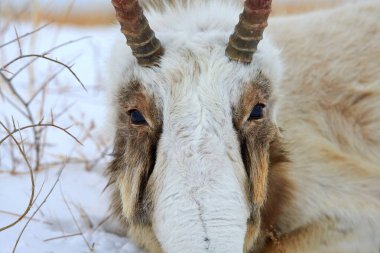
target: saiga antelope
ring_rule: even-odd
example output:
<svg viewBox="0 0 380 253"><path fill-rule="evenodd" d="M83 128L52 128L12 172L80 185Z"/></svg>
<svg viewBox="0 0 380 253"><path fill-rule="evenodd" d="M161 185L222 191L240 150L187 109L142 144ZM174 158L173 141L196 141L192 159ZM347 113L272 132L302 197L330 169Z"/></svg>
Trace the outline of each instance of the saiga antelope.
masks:
<svg viewBox="0 0 380 253"><path fill-rule="evenodd" d="M224 253L252 252L327 253L379 253L380 249L380 4L375 1L347 5L337 9L291 17L273 18L263 36L271 6L271 0L246 0L243 8L239 1L227 0L179 1L175 4L143 1L144 11L137 0L112 0L128 46L123 43L116 44L111 57L109 86L113 103L115 130L114 158L107 169L113 191L112 209L126 228L128 236L149 253L200 253L205 252Z"/></svg>

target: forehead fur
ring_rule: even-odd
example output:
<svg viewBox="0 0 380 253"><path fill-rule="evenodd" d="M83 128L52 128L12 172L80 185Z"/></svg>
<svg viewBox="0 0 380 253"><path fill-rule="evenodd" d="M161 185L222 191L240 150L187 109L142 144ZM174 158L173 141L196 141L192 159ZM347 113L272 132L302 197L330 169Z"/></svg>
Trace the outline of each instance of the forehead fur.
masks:
<svg viewBox="0 0 380 253"><path fill-rule="evenodd" d="M118 31L118 40L114 48L110 61L110 79L108 84L112 98L118 92L121 86L128 85L131 81L138 80L149 90L161 98L165 102L172 89L181 89L184 94L195 87L202 87L203 92L223 93L221 98L228 94L229 101L223 101L227 104L237 104L245 84L254 82L259 72L268 78L272 86L276 85L281 77L282 67L279 58L279 51L271 45L269 38L264 33L264 39L260 42L251 64L244 64L231 61L225 56L225 50L229 37L232 33L242 9L241 3L236 3L212 1L194 6L167 6L163 12L146 12L147 18L165 50L165 55L161 58L160 67L147 68L139 66L129 47L125 43L124 37Z"/></svg>

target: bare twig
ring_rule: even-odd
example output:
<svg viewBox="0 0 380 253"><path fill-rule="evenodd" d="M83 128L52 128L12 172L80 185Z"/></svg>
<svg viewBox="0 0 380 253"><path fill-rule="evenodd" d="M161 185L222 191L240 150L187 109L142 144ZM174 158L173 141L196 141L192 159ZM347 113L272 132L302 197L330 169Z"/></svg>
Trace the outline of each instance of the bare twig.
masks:
<svg viewBox="0 0 380 253"><path fill-rule="evenodd" d="M70 62L61 62L49 54L58 49L81 40L89 38L88 36L62 43L55 46L40 54L33 53L24 55L22 44L22 39L42 29L48 25L45 25L29 33L20 36L15 28L16 39L1 45L0 49L12 43L18 43L14 47L18 45L19 53L6 64L0 63L0 79L4 79L5 89L0 88L0 97L12 107L28 121L27 125L10 128L12 133L21 133L22 130L30 128L32 132L32 138L26 135L25 141L21 143L25 153L30 159L32 165L33 171L59 165L63 160L62 156L56 158L55 154L50 152L49 147L55 145L54 139L48 138L49 128L55 128L59 130L67 132L78 143L82 141L93 142L101 157L87 157L86 153L73 147L68 161L71 163L83 164L86 169L90 169L97 165L105 156L104 148L109 143L99 142L98 137L94 135L95 126L93 122L90 124L84 124L83 119L73 122L73 126L80 128L81 138L76 138L69 133L68 128L60 127L56 122L57 118L67 115L67 112L74 103L62 105L56 115L50 110L51 123L42 123L41 118L43 118L47 110L45 103L49 103L44 98L56 91L50 89L49 84L53 82L61 71L69 71L84 88L83 84L75 74L72 66ZM30 92L29 96L19 89L19 85L16 81L16 76L22 72L38 59L42 59L49 62L60 65L59 71L53 74L49 74L47 78L37 86L29 90ZM0 145L4 145L9 153L5 160L11 162L12 166L8 171L14 174L23 174L16 170L22 161L21 156L14 152L16 145L12 142L4 143L10 136L0 136ZM11 65L17 61L21 62L21 67L14 71ZM29 84L34 83L34 80L29 79ZM37 102L40 109L35 110ZM30 74L34 73L34 69L30 69ZM4 173L7 170L2 169L0 173ZM11 29L11 24L9 24L7 29ZM11 71L6 69L8 66ZM53 155L52 159L49 158Z"/></svg>
<svg viewBox="0 0 380 253"><path fill-rule="evenodd" d="M50 225L52 225L54 224L48 221L41 220L36 218L32 218L28 216L24 216L23 219L31 219L32 221L39 222ZM0 210L0 213L9 215L19 217L22 215L15 213L11 212L2 210Z"/></svg>
<svg viewBox="0 0 380 253"><path fill-rule="evenodd" d="M12 83L11 80L2 73L0 71L0 75L5 82L8 86L11 91L17 98L21 103L27 107L26 101L23 99L21 95L17 92ZM28 113L28 117L30 117L29 114L31 114L30 110Z"/></svg>
<svg viewBox="0 0 380 253"><path fill-rule="evenodd" d="M49 85L51 81L57 77L65 68L64 67L52 75L47 79L43 82L43 83L33 94L26 103L27 105L31 104L34 99L44 90L45 90L48 85Z"/></svg>
<svg viewBox="0 0 380 253"><path fill-rule="evenodd" d="M75 78L80 84L81 85L83 89L87 91L83 83L72 69L72 66L70 66L62 62L46 56L45 55L35 54L25 54L27 55L22 55L10 61L10 62L3 66L5 69L17 61L24 58L38 58L45 59L45 60L53 62L66 68ZM14 77L16 75L13 75L9 80L11 81Z"/></svg>
<svg viewBox="0 0 380 253"><path fill-rule="evenodd" d="M67 112L75 103L72 103L66 106L59 112L55 115L55 119L58 119L59 118Z"/></svg>
<svg viewBox="0 0 380 253"><path fill-rule="evenodd" d="M20 144L13 135L7 127L1 122L0 123L1 125L8 134L13 140L15 142L27 165L29 170L31 183L31 195L29 199L28 205L24 212L23 212L17 220L8 225L1 228L0 227L0 232L9 228L15 225L21 221L27 214L30 210L31 209L34 198L35 190L35 184L32 166L31 166L27 157L23 149Z"/></svg>
<svg viewBox="0 0 380 253"><path fill-rule="evenodd" d="M4 47L17 41L21 39L29 36L37 32L38 32L43 29L49 25L51 24L49 23L46 24L36 29L31 32L29 32L20 36L17 38L7 42L1 45L0 44L0 48Z"/></svg>
<svg viewBox="0 0 380 253"><path fill-rule="evenodd" d="M79 41L82 40L90 38L89 36L85 36L75 40L68 41L59 45L56 46L48 50L41 54L43 56L45 56L56 50L60 48L68 45ZM33 59L23 66L18 70L16 71L12 77L12 79L13 79L26 68L32 64L32 63L38 59L39 58L33 58Z"/></svg>
<svg viewBox="0 0 380 253"><path fill-rule="evenodd" d="M19 235L17 239L12 252L15 253L16 251L17 246L26 228L30 222L33 217L38 213L41 208L46 202L49 197L55 188L62 174L65 165L59 170L57 178L52 187L47 194L44 199L41 203L33 213L24 226Z"/></svg>
<svg viewBox="0 0 380 253"><path fill-rule="evenodd" d="M32 204L33 205L35 205L36 200L38 199L46 182L46 176L42 184L41 185L41 186L37 194L36 195L36 196Z"/></svg>
<svg viewBox="0 0 380 253"><path fill-rule="evenodd" d="M31 111L30 108L25 100L17 91L14 87L11 80L4 75L4 74L0 72L0 75L6 83L11 91L16 97L23 105L26 111L27 119L33 124L35 124L35 120ZM39 160L40 155L39 152L40 142L40 138L39 133L35 130L37 129L33 128L33 132L35 144L36 146L35 151L36 149L36 154L35 169L38 170L39 166L40 158Z"/></svg>
<svg viewBox="0 0 380 253"><path fill-rule="evenodd" d="M0 73L1 71L6 72L13 75L13 74L15 74L10 71L6 69L0 68Z"/></svg>
<svg viewBox="0 0 380 253"><path fill-rule="evenodd" d="M16 36L17 41L19 50L19 54L21 55L24 53L22 51L20 39L16 28L15 26L14 29Z"/></svg>
<svg viewBox="0 0 380 253"><path fill-rule="evenodd" d="M19 112L26 118L29 119L29 115L25 112L24 112L20 106L15 103L12 99L8 97L4 94L1 95L3 95L3 99L7 101L9 103Z"/></svg>
<svg viewBox="0 0 380 253"><path fill-rule="evenodd" d="M93 223L90 217L84 209L78 204L74 204L77 209L79 212L81 218L83 222L88 228L92 229L93 227Z"/></svg>
<svg viewBox="0 0 380 253"><path fill-rule="evenodd" d="M83 233L83 232L78 223L64 195L61 186L60 188L61 194L65 204L76 226L85 243L90 251L93 252L94 248L94 244L90 245L89 241L86 238Z"/></svg>
<svg viewBox="0 0 380 253"><path fill-rule="evenodd" d="M64 239L69 237L80 236L83 234L81 233L76 233L74 234L64 235L50 238L46 239L44 239L44 242L46 242L59 239Z"/></svg>
<svg viewBox="0 0 380 253"><path fill-rule="evenodd" d="M107 215L104 219L99 222L97 226L93 229L93 233L94 232L99 228L112 217L112 214L108 214L110 215Z"/></svg>
<svg viewBox="0 0 380 253"><path fill-rule="evenodd" d="M8 136L7 134L3 139L0 140L0 146L7 138L11 137L14 133L30 128L41 127L51 127L56 128L66 133L67 134L77 142L78 144L83 145L78 139L67 130L69 128L64 128L51 123L37 123L39 124L35 124L26 126L19 128L16 129L11 132L8 132Z"/></svg>

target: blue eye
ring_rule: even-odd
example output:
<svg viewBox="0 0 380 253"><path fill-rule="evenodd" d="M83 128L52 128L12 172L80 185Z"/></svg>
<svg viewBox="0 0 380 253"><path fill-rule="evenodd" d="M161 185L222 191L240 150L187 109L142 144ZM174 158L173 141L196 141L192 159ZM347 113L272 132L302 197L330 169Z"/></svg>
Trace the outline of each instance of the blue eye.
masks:
<svg viewBox="0 0 380 253"><path fill-rule="evenodd" d="M264 114L264 110L265 106L266 105L262 104L258 103L260 104L256 104L253 108L248 119L251 120L255 120L263 118Z"/></svg>
<svg viewBox="0 0 380 253"><path fill-rule="evenodd" d="M147 123L143 115L137 110L133 110L129 111L129 112L131 120L132 123L138 125L142 125L147 124Z"/></svg>

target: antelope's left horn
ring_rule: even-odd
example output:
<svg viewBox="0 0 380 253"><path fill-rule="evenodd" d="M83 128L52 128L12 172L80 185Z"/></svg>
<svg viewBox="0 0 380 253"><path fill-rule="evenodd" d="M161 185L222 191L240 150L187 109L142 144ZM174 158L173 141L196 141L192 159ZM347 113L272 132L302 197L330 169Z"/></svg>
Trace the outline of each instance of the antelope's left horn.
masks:
<svg viewBox="0 0 380 253"><path fill-rule="evenodd" d="M163 54L163 49L160 42L156 37L143 13L143 11L137 0L112 0L112 3L116 11L116 16L121 26L121 31L125 36L128 44L132 50L133 55L137 58L139 64L146 67L157 66L159 59Z"/></svg>
<svg viewBox="0 0 380 253"><path fill-rule="evenodd" d="M226 49L226 54L230 60L237 61L245 63L251 63L253 54L256 52L258 43L262 40L263 31L266 27L269 14L271 10L271 0L246 0L244 4L244 9L241 15L240 14L239 22L236 26L234 32L230 37L228 45Z"/></svg>

